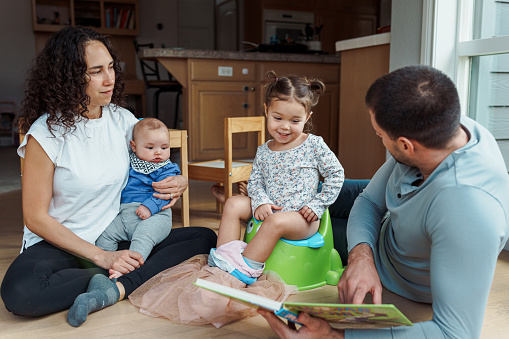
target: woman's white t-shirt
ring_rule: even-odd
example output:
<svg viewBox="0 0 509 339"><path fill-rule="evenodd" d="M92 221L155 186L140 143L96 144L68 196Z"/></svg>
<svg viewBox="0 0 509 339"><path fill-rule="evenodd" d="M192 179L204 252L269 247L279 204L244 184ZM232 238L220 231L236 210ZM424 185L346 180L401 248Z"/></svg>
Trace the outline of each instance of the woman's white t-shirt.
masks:
<svg viewBox="0 0 509 339"><path fill-rule="evenodd" d="M46 126L47 114L40 117L30 128L24 140L18 149L18 154L24 158L26 143L29 137L35 138L42 147L55 166L53 185L53 193L49 207L48 214L83 239L93 244L119 212L120 200L120 194L128 179L129 162L128 149L134 124L138 121L130 111L111 104L103 107L101 118L92 120L80 119L76 122L75 129L64 134L64 128L57 126L53 131L54 137ZM22 250L42 240L39 236L33 233L25 225Z"/></svg>

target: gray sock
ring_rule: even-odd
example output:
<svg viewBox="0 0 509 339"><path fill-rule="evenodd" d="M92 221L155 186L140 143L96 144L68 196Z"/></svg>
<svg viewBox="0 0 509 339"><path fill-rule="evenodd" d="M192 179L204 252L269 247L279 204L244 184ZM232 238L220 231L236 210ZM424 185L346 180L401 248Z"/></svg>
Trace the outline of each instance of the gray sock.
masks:
<svg viewBox="0 0 509 339"><path fill-rule="evenodd" d="M69 308L67 319L69 324L75 327L78 327L86 321L88 314L112 305L119 301L120 293L115 283L106 276L101 274L96 274L91 279L86 293L82 293L76 298L74 303L70 309Z"/></svg>
<svg viewBox="0 0 509 339"><path fill-rule="evenodd" d="M244 260L252 269L256 270L263 269L264 267L264 263L262 263L252 260L248 258L243 255L242 256Z"/></svg>

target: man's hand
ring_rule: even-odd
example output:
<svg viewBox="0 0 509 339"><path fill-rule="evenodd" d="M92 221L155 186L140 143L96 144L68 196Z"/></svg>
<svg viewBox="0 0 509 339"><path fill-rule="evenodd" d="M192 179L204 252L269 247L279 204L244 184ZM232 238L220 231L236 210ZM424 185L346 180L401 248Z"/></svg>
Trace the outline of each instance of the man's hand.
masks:
<svg viewBox="0 0 509 339"><path fill-rule="evenodd" d="M299 212L307 221L308 222L312 222L318 220L318 218L316 214L314 213L312 209L307 206L303 206Z"/></svg>
<svg viewBox="0 0 509 339"><path fill-rule="evenodd" d="M281 210L283 207L271 204L264 204L257 207L254 213L254 217L259 221L263 221L271 215L273 214L273 209L276 210Z"/></svg>
<svg viewBox="0 0 509 339"><path fill-rule="evenodd" d="M142 205L139 205L135 212L137 216L138 215L140 219L144 220L149 218L151 215L151 211L146 206Z"/></svg>
<svg viewBox="0 0 509 339"><path fill-rule="evenodd" d="M162 210L170 208L174 205L183 193L187 188L188 184L187 178L181 175L176 176L168 177L158 182L153 182L152 187L158 192L153 194L154 197L165 200L171 200L168 204L163 207L162 206Z"/></svg>
<svg viewBox="0 0 509 339"><path fill-rule="evenodd" d="M306 313L300 313L296 321L304 325L297 330L291 328L274 314L270 312L261 309L257 312L262 315L267 321L276 334L281 338L302 338L300 339L309 338L315 338L319 339L326 338L344 339L344 330L337 330L330 327L329 323L322 319L312 317Z"/></svg>
<svg viewBox="0 0 509 339"><path fill-rule="evenodd" d="M382 304L382 286L375 266L373 254L370 246L366 244L359 244L350 251L348 260L348 264L340 279L338 286L339 298L341 303L350 304L362 304L367 293L372 294L374 304Z"/></svg>

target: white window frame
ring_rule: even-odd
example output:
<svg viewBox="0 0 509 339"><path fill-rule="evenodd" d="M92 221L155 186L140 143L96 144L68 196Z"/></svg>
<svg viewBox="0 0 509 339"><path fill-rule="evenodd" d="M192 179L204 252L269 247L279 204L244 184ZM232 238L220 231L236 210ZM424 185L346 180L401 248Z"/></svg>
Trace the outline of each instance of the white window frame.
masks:
<svg viewBox="0 0 509 339"><path fill-rule="evenodd" d="M474 15L481 15L474 12L474 0L423 0L421 48L421 64L432 66L441 70L449 76L456 84L459 93L461 104L464 109L462 114L468 114L469 85L471 78L471 58L477 56L509 53L509 36L505 36L472 40Z"/></svg>

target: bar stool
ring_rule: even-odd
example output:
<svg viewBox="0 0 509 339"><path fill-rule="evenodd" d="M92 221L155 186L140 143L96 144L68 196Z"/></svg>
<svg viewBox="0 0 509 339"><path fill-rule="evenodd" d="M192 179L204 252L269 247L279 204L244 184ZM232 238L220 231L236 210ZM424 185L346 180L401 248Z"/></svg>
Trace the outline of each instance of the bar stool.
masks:
<svg viewBox="0 0 509 339"><path fill-rule="evenodd" d="M143 60L138 57L144 81L147 89L157 89L153 98L153 116L158 119L159 111L159 94L162 92L178 92L175 101L174 129L178 129L179 113L178 109L179 107L179 98L182 94L182 87L180 83L172 77L172 76L168 71L168 80L162 80L160 75L157 61ZM141 48L154 48L154 43L140 44L134 38L134 44L137 55Z"/></svg>

